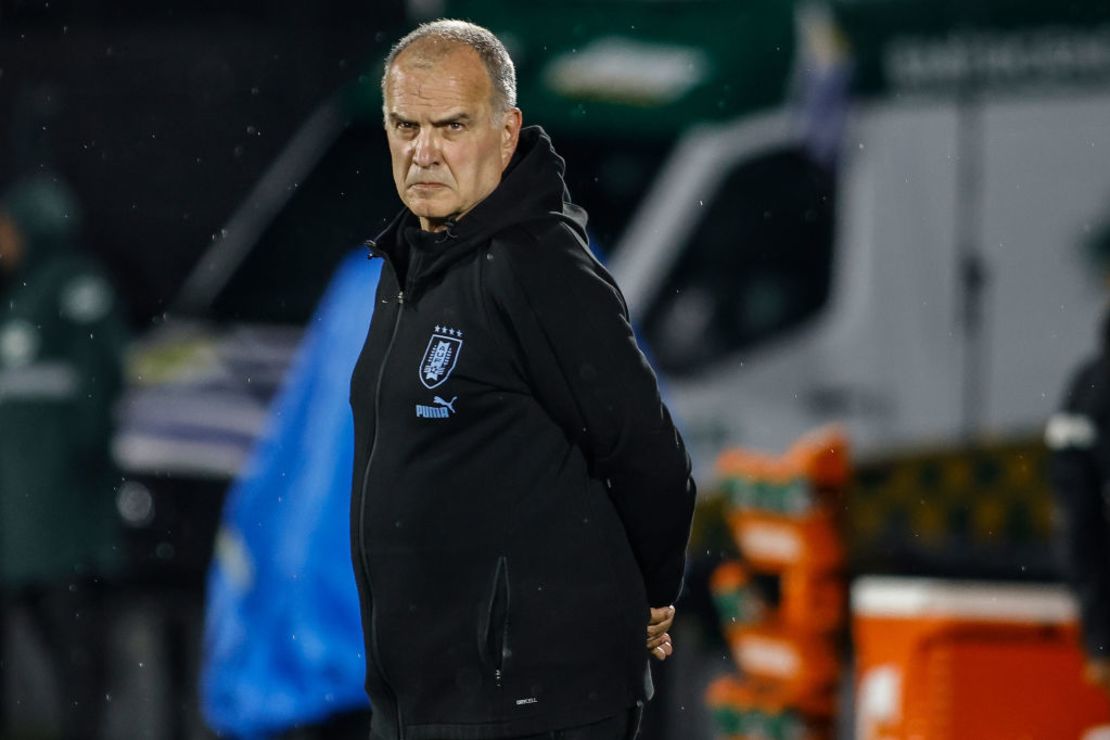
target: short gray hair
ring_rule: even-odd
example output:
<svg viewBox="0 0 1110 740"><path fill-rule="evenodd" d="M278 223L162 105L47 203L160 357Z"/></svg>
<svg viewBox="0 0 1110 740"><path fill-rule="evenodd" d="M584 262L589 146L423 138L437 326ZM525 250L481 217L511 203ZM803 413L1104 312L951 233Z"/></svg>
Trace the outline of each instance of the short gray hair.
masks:
<svg viewBox="0 0 1110 740"><path fill-rule="evenodd" d="M381 88L384 106L387 79L394 62L401 53L417 42L431 41L432 48L442 45L442 54L458 45L468 46L478 54L486 69L493 88L492 103L493 113L503 113L517 105L515 67L504 45L494 34L484 27L466 21L450 19L441 19L422 24L398 41L392 48L385 60Z"/></svg>

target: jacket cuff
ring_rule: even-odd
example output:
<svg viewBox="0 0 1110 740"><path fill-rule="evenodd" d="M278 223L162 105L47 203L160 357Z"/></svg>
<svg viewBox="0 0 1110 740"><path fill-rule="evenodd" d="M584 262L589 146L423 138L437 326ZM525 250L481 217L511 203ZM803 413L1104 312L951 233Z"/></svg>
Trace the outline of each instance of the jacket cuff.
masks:
<svg viewBox="0 0 1110 740"><path fill-rule="evenodd" d="M658 608L675 604L678 600L683 588L683 578L684 562L677 568L660 569L651 577L645 578L646 594L650 608Z"/></svg>

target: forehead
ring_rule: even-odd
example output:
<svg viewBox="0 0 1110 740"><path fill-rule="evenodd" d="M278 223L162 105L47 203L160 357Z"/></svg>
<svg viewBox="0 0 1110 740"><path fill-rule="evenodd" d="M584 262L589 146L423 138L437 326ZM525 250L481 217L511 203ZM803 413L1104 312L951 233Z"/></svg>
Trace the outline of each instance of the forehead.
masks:
<svg viewBox="0 0 1110 740"><path fill-rule="evenodd" d="M474 111L490 104L492 87L486 68L475 51L465 46L457 46L446 51L440 50L430 54L419 48L407 49L396 58L388 74L385 95L386 110L400 115L426 113L459 108Z"/></svg>

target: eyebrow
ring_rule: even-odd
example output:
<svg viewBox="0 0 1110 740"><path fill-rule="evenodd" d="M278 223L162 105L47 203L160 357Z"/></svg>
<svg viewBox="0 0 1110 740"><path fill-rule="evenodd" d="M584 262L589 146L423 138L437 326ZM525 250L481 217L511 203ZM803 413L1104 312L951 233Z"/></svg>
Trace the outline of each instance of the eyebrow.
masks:
<svg viewBox="0 0 1110 740"><path fill-rule="evenodd" d="M471 121L471 117L468 113L462 112L439 119L433 120L432 125L438 127L448 125L452 123L468 123Z"/></svg>
<svg viewBox="0 0 1110 740"><path fill-rule="evenodd" d="M462 112L454 114L438 119L432 119L431 124L436 127L446 126L456 122L461 123L470 123L472 119L469 113ZM415 124L416 122L394 112L391 112L387 115L392 123L400 123Z"/></svg>

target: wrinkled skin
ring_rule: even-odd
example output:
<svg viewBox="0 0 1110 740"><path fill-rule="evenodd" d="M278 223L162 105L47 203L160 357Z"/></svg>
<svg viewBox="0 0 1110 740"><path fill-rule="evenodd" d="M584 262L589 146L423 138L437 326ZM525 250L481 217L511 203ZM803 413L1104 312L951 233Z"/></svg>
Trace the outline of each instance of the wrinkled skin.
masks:
<svg viewBox="0 0 1110 740"><path fill-rule="evenodd" d="M517 146L522 120L520 110L514 107L502 112L494 110L493 85L478 54L464 45L426 55L418 44L403 51L394 62L387 76L384 113L395 184L402 201L420 220L422 230L439 232L447 227L447 222L462 218L496 188Z"/></svg>

